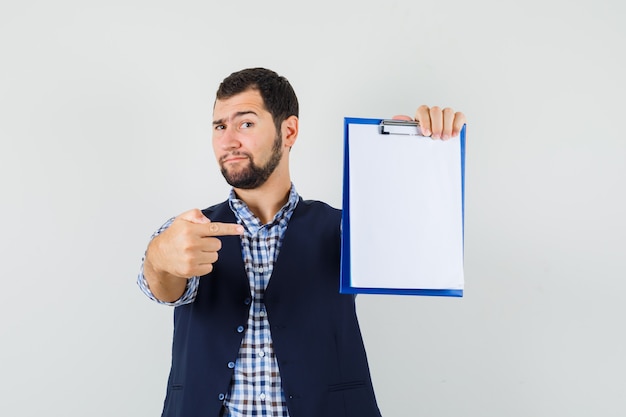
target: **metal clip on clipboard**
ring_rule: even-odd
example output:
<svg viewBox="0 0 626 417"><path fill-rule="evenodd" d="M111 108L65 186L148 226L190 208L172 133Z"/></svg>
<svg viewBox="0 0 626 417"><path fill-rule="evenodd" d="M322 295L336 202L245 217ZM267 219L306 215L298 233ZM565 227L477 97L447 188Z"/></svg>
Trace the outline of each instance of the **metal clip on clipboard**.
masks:
<svg viewBox="0 0 626 417"><path fill-rule="evenodd" d="M422 136L421 130L419 126L419 122L415 121L399 120L390 119L386 119L381 121L380 126L379 124L381 134L398 134L418 136Z"/></svg>

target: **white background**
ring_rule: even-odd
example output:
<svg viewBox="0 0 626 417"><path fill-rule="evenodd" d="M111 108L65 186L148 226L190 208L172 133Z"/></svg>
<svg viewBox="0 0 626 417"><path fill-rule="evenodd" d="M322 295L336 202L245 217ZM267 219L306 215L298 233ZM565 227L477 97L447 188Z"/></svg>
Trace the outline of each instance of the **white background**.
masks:
<svg viewBox="0 0 626 417"><path fill-rule="evenodd" d="M341 205L342 117L389 117L399 113L412 114L419 104L451 106L468 114L465 252L466 290L462 299L366 295L358 297L358 307L378 399L384 416L622 416L626 414L626 341L624 331L626 280L626 233L624 109L625 5L619 0L466 1L420 2L403 0L311 2L265 1L56 1L2 1L0 8L0 158L2 299L0 303L0 416L159 416L170 360L171 309L151 303L136 288L135 278L149 235L167 218L193 207L202 208L225 199L228 190L213 159L210 141L211 108L218 83L231 72L250 66L270 67L290 79L301 101L301 134L292 154L293 179L302 196ZM391 149L380 158L391 158L403 149ZM378 222L397 214L382 212Z"/></svg>

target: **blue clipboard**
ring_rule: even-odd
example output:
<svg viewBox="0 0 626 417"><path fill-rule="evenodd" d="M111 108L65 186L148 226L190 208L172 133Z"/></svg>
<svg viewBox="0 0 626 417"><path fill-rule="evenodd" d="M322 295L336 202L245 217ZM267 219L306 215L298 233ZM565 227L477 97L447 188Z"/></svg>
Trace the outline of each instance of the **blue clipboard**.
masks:
<svg viewBox="0 0 626 417"><path fill-rule="evenodd" d="M464 246L465 147L466 126L458 137L445 141L423 137L416 122L395 121L383 119L357 118L345 117L344 122L344 158L340 293L353 294L359 293L462 297L464 289L463 258Z"/></svg>

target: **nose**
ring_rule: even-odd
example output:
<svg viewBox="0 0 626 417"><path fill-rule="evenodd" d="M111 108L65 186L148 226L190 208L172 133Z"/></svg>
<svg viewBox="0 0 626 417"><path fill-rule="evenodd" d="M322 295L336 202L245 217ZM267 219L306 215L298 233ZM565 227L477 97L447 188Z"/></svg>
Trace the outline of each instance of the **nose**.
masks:
<svg viewBox="0 0 626 417"><path fill-rule="evenodd" d="M216 139L219 145L222 150L231 150L238 149L241 145L240 141L238 140L236 132L231 129L226 128L218 133Z"/></svg>

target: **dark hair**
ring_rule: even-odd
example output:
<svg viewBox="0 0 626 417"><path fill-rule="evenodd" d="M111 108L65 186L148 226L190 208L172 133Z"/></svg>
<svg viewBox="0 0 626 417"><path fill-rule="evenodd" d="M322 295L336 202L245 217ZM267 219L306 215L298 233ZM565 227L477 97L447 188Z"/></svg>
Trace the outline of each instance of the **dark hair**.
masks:
<svg viewBox="0 0 626 417"><path fill-rule="evenodd" d="M219 86L216 95L216 100L222 100L230 98L238 94L251 89L259 91L265 106L271 115L275 124L277 131L279 131L284 120L293 115L298 117L299 113L299 107L296 95L289 81L284 77L271 70L263 68L249 68L233 73L223 80Z"/></svg>

